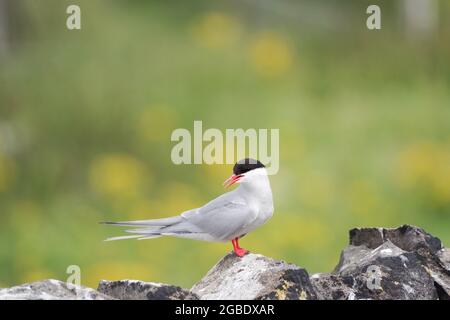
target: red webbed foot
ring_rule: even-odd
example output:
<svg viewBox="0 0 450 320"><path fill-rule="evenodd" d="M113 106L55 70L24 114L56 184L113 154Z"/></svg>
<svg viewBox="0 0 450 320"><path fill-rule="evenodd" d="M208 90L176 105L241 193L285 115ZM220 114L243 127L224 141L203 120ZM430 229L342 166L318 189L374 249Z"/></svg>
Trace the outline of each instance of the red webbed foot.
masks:
<svg viewBox="0 0 450 320"><path fill-rule="evenodd" d="M232 240L232 241L234 252L238 257L242 257L247 254L249 253L249 251L240 247L239 248L238 238L236 238Z"/></svg>
<svg viewBox="0 0 450 320"><path fill-rule="evenodd" d="M239 257L243 257L245 255L249 253L249 251L245 249L241 248L236 248L235 250L234 248L234 253Z"/></svg>

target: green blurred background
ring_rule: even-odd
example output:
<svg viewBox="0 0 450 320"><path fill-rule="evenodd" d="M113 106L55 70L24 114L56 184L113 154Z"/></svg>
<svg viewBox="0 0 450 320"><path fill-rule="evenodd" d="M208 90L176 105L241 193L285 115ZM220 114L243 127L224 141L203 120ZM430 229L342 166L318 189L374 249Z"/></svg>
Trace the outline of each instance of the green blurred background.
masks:
<svg viewBox="0 0 450 320"><path fill-rule="evenodd" d="M303 266L310 272L328 272L336 265L341 249L348 243L348 229L359 226L396 226L406 223L421 226L448 244L450 240L450 7L449 1L391 1L122 1L0 0L0 287L47 278L66 279L68 265L80 265L82 284L95 287L100 279L138 279L190 286L227 252L232 245L168 238L143 241L102 242L105 237L121 234L119 229L98 225L99 221L166 217L200 205L223 192L222 181L230 174L232 165L173 165L170 159L172 131L177 128L192 129L194 120L202 120L204 128L280 128L280 173L271 177L276 211L269 223L243 239L240 244L252 251ZM375 2L382 8L382 30L372 31L366 29L366 6ZM82 29L70 31L66 28L66 8L70 3L81 6Z"/></svg>

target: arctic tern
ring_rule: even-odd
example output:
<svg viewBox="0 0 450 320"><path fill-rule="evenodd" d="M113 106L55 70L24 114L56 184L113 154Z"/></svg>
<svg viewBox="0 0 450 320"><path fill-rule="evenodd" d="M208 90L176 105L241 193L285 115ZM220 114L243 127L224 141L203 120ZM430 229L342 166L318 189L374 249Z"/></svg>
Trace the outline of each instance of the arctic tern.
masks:
<svg viewBox="0 0 450 320"><path fill-rule="evenodd" d="M141 240L155 238L163 236L169 236L214 242L224 242L231 241L236 255L242 257L250 251L239 247L239 239L263 224L272 217L274 211L272 193L267 172L264 165L258 160L247 158L237 162L233 168L233 173L224 183L226 188L238 182L239 187L218 197L201 207L186 211L177 216L159 219L115 222L102 222L106 224L136 228L124 230L132 235L109 238L106 241L134 238Z"/></svg>

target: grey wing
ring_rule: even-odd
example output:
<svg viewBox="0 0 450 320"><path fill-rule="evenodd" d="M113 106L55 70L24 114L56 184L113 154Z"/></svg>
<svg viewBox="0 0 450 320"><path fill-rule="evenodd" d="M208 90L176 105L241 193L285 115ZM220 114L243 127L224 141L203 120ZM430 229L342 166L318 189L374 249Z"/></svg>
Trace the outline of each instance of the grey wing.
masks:
<svg viewBox="0 0 450 320"><path fill-rule="evenodd" d="M231 236L236 235L238 232L255 219L255 215L247 204L245 200L233 191L221 196L213 200L204 206L184 213L181 216L189 222L197 227L204 232L210 234L215 238L224 241L229 240Z"/></svg>

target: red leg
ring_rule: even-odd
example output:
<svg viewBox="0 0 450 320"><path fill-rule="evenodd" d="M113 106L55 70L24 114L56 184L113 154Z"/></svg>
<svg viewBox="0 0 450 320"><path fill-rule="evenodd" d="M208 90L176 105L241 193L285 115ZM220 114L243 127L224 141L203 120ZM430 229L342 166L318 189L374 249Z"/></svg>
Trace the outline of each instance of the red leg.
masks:
<svg viewBox="0 0 450 320"><path fill-rule="evenodd" d="M234 251L237 256L242 257L246 254L250 252L249 251L240 247L238 242L238 238L236 238L232 240L233 247Z"/></svg>

